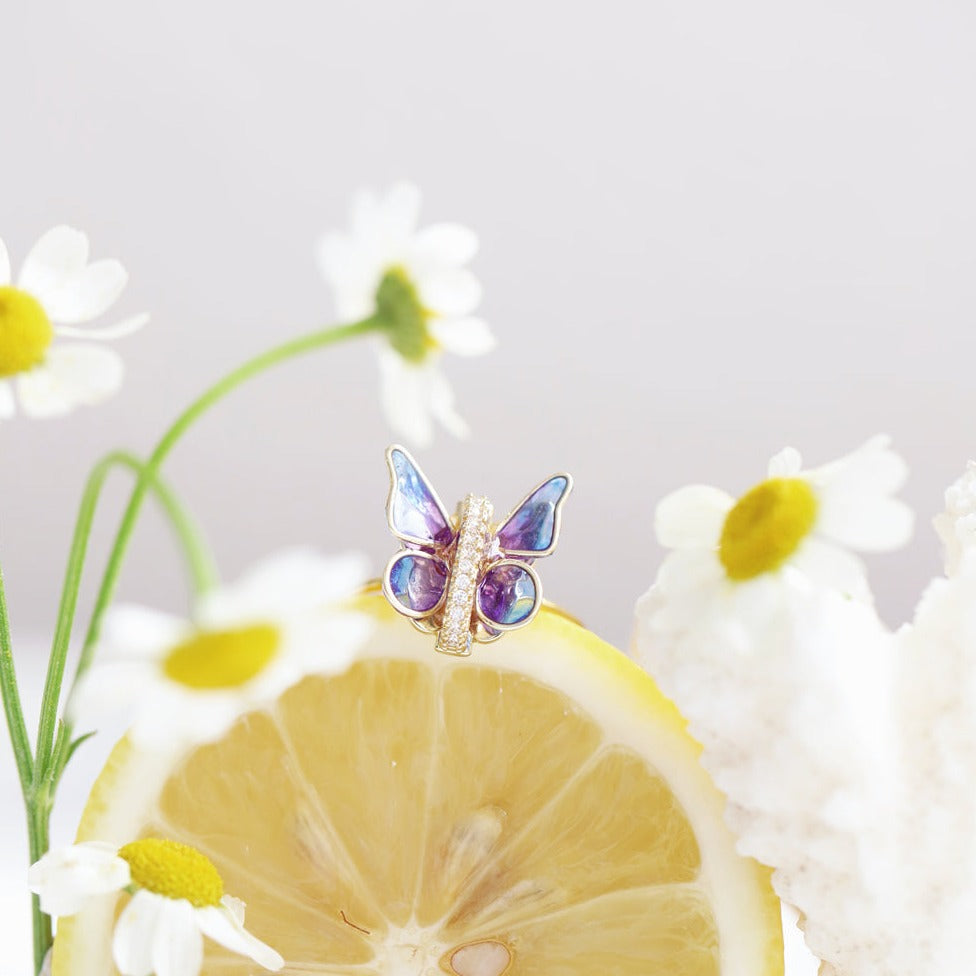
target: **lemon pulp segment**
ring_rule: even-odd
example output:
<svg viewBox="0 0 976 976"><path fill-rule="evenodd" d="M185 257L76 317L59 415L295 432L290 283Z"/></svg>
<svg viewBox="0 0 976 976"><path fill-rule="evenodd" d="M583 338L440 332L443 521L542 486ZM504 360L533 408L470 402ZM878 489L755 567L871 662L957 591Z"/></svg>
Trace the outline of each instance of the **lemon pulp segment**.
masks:
<svg viewBox="0 0 976 976"><path fill-rule="evenodd" d="M782 972L776 905L759 866L736 856L720 822L721 803L694 761L695 750L672 709L634 665L572 623L543 614L531 627L462 661L434 654L430 640L373 608L383 622L364 657L338 677L310 677L282 695L273 709L246 716L219 742L199 748L166 775L161 787L128 817L141 836L167 837L200 848L220 870L227 891L247 901L247 928L285 956L287 976L360 974L364 976L570 976L583 975L758 976ZM56 951L56 976L94 976L111 970L105 947L67 920ZM253 963L208 942L204 974L249 976L259 970ZM80 833L122 829L123 818L94 802ZM104 788L117 793L127 776L109 768ZM92 923L108 930L125 897ZM138 762L130 753L115 760L122 771Z"/></svg>

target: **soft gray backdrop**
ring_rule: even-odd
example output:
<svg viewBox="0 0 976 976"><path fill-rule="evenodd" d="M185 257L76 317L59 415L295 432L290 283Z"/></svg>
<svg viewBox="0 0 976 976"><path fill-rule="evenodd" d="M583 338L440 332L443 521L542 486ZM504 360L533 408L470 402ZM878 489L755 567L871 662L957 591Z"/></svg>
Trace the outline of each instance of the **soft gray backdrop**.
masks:
<svg viewBox="0 0 976 976"><path fill-rule="evenodd" d="M907 496L921 514L921 531L908 552L872 561L881 607L892 623L909 615L920 586L938 567L938 550L926 522L940 507L942 490L973 453L976 170L974 8L965 2L604 2L599 4L426 2L135 3L119 0L54 3L3 0L0 28L0 228L16 263L41 230L64 220L88 231L96 256L119 256L132 272L123 311L151 310L151 327L124 343L129 375L119 398L61 421L8 423L0 431L2 558L18 636L49 630L80 485L95 455L122 444L144 452L180 407L227 368L268 345L331 319L330 298L313 265L312 244L322 229L342 224L351 190L410 176L426 189L425 218L461 220L479 230L484 247L474 266L486 288L485 311L502 343L494 356L448 367L476 436L464 445L443 437L421 460L446 499L482 489L502 508L554 469L576 474L559 553L542 568L547 593L617 644L627 641L633 599L649 584L660 555L650 531L655 499L692 479L740 490L760 477L768 454L791 441L818 463L886 430L913 465ZM362 546L380 566L392 548L383 519L387 433L378 408L370 349L357 346L311 358L253 383L200 425L175 455L167 471L208 527L228 575L282 542L310 541L330 549ZM178 565L158 521L146 519L128 566L122 594L170 608L183 605ZM96 564L123 495L117 485L99 521Z"/></svg>

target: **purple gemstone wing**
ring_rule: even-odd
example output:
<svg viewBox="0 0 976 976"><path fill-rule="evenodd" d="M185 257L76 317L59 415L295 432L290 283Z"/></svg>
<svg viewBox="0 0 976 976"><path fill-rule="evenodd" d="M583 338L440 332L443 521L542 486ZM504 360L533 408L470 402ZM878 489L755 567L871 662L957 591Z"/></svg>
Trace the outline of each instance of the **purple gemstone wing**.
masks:
<svg viewBox="0 0 976 976"><path fill-rule="evenodd" d="M479 616L490 625L496 625L503 629L518 627L529 620L535 612L540 593L535 574L526 566L505 560L488 569L478 589L477 606Z"/></svg>
<svg viewBox="0 0 976 976"><path fill-rule="evenodd" d="M408 549L392 560L388 568L384 583L387 590L408 615L417 617L432 613L442 602L448 582L448 568L442 560L425 552Z"/></svg>
<svg viewBox="0 0 976 976"><path fill-rule="evenodd" d="M545 556L553 551L558 533L561 505L572 489L572 479L564 473L552 477L531 492L504 522L497 533L499 546L506 554L533 557Z"/></svg>
<svg viewBox="0 0 976 976"><path fill-rule="evenodd" d="M448 545L454 537L454 531L447 513L438 497L410 455L402 447L394 446L387 451L387 459L391 477L391 485L387 508L387 515L390 528L395 536L406 543L423 547Z"/></svg>

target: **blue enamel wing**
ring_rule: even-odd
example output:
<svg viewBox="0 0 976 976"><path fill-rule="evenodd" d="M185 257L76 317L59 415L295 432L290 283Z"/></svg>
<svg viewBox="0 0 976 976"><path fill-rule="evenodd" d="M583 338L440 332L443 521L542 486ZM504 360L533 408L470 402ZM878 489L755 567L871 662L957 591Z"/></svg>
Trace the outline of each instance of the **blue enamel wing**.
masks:
<svg viewBox="0 0 976 976"><path fill-rule="evenodd" d="M388 563L382 586L393 607L425 631L436 632L442 627L444 606L458 553L459 517L452 518L410 454L402 446L391 446L386 453L391 482L386 514L391 531L404 547ZM469 625L475 641L493 640L504 632L527 624L542 604L541 582L531 562L554 552L558 539L562 505L572 488L571 476L557 473L536 487L499 523L478 566Z"/></svg>

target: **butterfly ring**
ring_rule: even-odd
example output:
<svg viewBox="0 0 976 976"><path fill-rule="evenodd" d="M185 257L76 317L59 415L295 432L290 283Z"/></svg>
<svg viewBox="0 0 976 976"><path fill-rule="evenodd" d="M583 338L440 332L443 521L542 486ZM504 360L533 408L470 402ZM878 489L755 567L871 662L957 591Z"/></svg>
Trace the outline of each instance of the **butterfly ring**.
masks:
<svg viewBox="0 0 976 976"><path fill-rule="evenodd" d="M402 545L387 565L382 588L393 607L423 631L437 634L436 650L453 655L468 656L473 640L484 644L532 621L542 604L541 582L531 562L554 552L558 540L561 506L573 487L569 474L555 474L534 489L497 526L493 521L493 507L487 498L470 494L460 502L453 519L411 456L404 448L394 445L385 452L392 482L386 509L390 530Z"/></svg>

